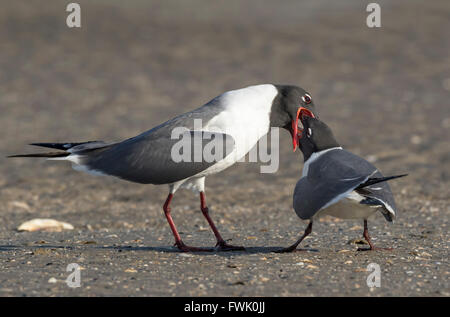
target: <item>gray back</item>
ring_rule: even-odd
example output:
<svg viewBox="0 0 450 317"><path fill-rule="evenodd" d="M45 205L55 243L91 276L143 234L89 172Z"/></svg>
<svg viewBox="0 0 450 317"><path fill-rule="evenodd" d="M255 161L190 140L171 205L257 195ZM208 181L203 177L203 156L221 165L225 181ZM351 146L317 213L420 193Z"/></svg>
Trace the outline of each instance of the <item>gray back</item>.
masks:
<svg viewBox="0 0 450 317"><path fill-rule="evenodd" d="M369 178L377 170L374 166L362 158L352 153L345 150L336 149L325 153L318 158L309 167L308 175L300 179L297 184L294 191L293 207L297 214L302 219L310 219L322 208L340 195L353 190L354 189Z"/></svg>

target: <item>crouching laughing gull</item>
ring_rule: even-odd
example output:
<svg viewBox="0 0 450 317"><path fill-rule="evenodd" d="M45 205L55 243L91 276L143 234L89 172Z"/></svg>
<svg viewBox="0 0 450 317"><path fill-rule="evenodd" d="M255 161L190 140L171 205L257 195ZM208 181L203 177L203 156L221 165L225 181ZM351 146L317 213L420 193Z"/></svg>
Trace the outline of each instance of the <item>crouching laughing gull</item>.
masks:
<svg viewBox="0 0 450 317"><path fill-rule="evenodd" d="M98 175L111 175L128 181L145 184L169 184L169 194L163 206L165 215L175 238L175 244L181 251L212 251L213 249L191 247L184 244L172 220L170 204L174 194L181 186L198 191L200 196L200 207L217 240L216 250L243 250L243 247L230 245L225 242L209 215L205 199L205 177L220 172L244 157L260 138L269 132L270 127L283 127L291 133L294 150L296 150L299 130L299 109L304 107L314 112L314 104L309 94L298 86L263 84L226 92L215 98L199 108L176 117L137 136L121 142L111 143L96 141L77 143L36 143L30 144L64 151L33 154L15 155L11 157L41 157L70 161L75 169ZM204 158L189 160L174 160L173 150L178 140L172 138L172 132L177 128L185 128L193 137L193 144L200 139L200 153L208 146L208 139L224 139L225 152L217 160L209 161Z"/></svg>
<svg viewBox="0 0 450 317"><path fill-rule="evenodd" d="M393 195L387 181L407 174L385 177L371 163L356 155L343 149L336 140L330 128L307 110L300 109L300 119L303 124L304 132L299 138L299 145L304 157L304 164L302 176L296 185L293 198L293 206L298 216L304 220L309 219L310 221L303 235L292 245L277 252L293 252L302 240L311 233L313 221L325 215L329 215L344 219L364 219L364 230L363 235L371 248L361 250L373 250L378 249L373 245L368 232L367 219L380 211L388 222L392 222L396 215L396 208Z"/></svg>

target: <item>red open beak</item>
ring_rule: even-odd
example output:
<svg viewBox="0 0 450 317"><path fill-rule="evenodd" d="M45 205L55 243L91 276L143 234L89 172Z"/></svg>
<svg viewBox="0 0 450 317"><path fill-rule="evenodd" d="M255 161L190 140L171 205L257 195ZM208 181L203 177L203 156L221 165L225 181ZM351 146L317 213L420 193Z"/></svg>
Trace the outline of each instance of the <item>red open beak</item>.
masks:
<svg viewBox="0 0 450 317"><path fill-rule="evenodd" d="M293 151L295 152L298 145L299 139L301 138L303 130L298 128L298 120L302 118L302 116L306 115L315 118L314 114L311 111L304 107L300 107L297 112L296 119L292 121L292 129L291 131L293 140Z"/></svg>

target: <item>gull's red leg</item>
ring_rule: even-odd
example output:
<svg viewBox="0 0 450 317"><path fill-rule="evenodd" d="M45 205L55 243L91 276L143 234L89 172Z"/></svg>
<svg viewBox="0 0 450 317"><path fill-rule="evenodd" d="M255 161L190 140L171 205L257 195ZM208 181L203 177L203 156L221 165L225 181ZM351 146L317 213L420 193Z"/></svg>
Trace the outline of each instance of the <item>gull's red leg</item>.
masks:
<svg viewBox="0 0 450 317"><path fill-rule="evenodd" d="M217 241L216 248L217 246L220 251L232 251L245 250L245 248L241 246L235 246L227 244L224 240L220 234L211 218L210 219L208 207L206 205L205 193L203 191L201 192L200 193L200 198L201 210L204 216L208 222L210 226L213 231Z"/></svg>
<svg viewBox="0 0 450 317"><path fill-rule="evenodd" d="M170 213L171 211L170 204L173 197L173 193L170 193L167 198L164 204L163 209L167 220L173 233L175 240L175 244L178 248L179 249L184 252L190 252L209 251L213 251L213 249L201 248L193 247L185 245L180 236L177 230Z"/></svg>
<svg viewBox="0 0 450 317"><path fill-rule="evenodd" d="M383 248L375 247L372 242L368 232L368 229L367 220L364 220L364 227L363 236L368 243L370 247L369 249L365 248L358 248L358 251L362 251L377 250L392 250L392 248Z"/></svg>
<svg viewBox="0 0 450 317"><path fill-rule="evenodd" d="M310 222L306 229L305 230L304 234L292 245L288 247L284 248L280 250L275 251L275 252L280 253L290 252L297 251L306 251L302 249L296 249L298 245L302 242L305 237L309 235L312 231L312 221L310 221Z"/></svg>

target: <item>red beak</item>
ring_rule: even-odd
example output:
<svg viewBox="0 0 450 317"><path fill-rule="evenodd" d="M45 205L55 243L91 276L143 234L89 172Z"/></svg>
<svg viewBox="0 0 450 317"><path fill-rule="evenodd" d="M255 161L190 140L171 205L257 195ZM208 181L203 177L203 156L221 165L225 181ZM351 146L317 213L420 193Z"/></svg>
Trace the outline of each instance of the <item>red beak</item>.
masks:
<svg viewBox="0 0 450 317"><path fill-rule="evenodd" d="M301 119L303 115L306 115L315 118L314 114L309 110L307 108L301 107L300 107L297 112L296 119L292 121L292 132L291 130L293 141L293 151L295 152L299 142L298 140L302 137L302 130L301 128L299 132L298 126L298 122L299 118Z"/></svg>

